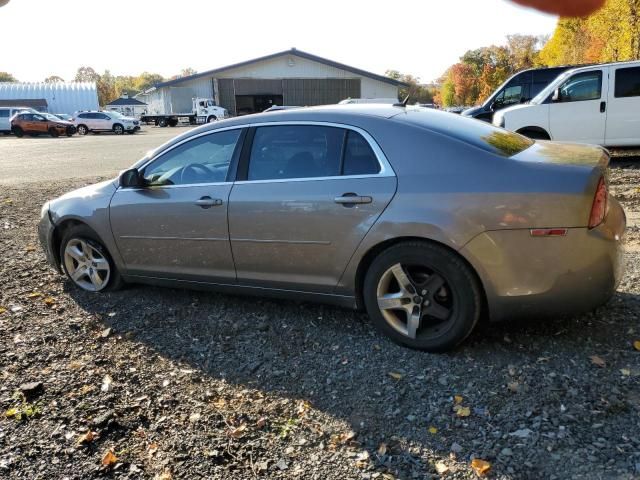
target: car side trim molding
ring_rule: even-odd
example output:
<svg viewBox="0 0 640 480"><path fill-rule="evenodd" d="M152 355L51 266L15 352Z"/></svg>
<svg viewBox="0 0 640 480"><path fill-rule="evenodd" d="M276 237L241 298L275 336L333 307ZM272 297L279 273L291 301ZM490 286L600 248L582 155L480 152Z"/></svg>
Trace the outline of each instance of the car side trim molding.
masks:
<svg viewBox="0 0 640 480"><path fill-rule="evenodd" d="M228 238L204 237L192 237L162 236L155 236L133 235L127 235L123 236L119 236L120 239L133 239L156 240L178 240L201 241L228 241Z"/></svg>
<svg viewBox="0 0 640 480"><path fill-rule="evenodd" d="M267 243L290 244L325 245L331 245L331 241L323 241L301 240L289 240L267 239L260 239L238 238L231 238L231 241L236 242L261 243Z"/></svg>

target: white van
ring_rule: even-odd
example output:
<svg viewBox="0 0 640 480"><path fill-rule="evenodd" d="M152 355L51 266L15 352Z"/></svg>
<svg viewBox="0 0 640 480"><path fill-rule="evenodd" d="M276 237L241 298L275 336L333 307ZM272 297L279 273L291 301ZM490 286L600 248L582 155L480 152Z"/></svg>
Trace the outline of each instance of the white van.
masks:
<svg viewBox="0 0 640 480"><path fill-rule="evenodd" d="M526 135L531 138L597 144L605 146L640 146L640 61L635 61L587 66L568 70L560 75L527 104L510 107L495 113L492 124Z"/></svg>
<svg viewBox="0 0 640 480"><path fill-rule="evenodd" d="M11 123L10 121L14 114L24 111L35 112L37 111L27 107L16 107L12 106L10 107L0 107L0 133L11 133Z"/></svg>

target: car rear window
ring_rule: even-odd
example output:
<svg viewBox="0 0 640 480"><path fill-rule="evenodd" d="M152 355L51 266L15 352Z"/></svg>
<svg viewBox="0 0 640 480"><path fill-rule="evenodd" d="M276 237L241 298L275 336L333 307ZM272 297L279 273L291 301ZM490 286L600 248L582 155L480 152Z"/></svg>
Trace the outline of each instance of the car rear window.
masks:
<svg viewBox="0 0 640 480"><path fill-rule="evenodd" d="M523 151L533 145L534 141L522 135L498 128L486 122L468 118L452 113L431 110L429 111L407 111L404 116L398 116L394 118L453 138L491 153L506 157L511 157Z"/></svg>

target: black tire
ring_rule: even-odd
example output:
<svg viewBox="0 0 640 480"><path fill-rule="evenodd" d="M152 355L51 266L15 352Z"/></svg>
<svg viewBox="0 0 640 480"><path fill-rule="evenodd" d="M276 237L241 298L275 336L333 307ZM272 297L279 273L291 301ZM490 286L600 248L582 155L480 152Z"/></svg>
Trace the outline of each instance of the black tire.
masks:
<svg viewBox="0 0 640 480"><path fill-rule="evenodd" d="M517 132L531 139L536 140L550 140L550 137L545 131L527 129L523 129Z"/></svg>
<svg viewBox="0 0 640 480"><path fill-rule="evenodd" d="M18 126L14 126L16 127L12 127L12 132L16 137L21 138L24 136L24 132L22 128Z"/></svg>
<svg viewBox="0 0 640 480"><path fill-rule="evenodd" d="M444 352L452 349L461 343L470 335L480 318L482 307L482 289L474 272L459 256L442 246L433 243L416 241L400 243L385 250L374 259L366 274L363 287L363 298L368 313L376 328L397 343L411 348L432 352ZM426 282L433 277L423 274L427 271L446 282L432 292L417 290L415 298L419 298L420 314L424 316L414 338L402 333L387 320L378 305L378 288L387 272L396 264L401 264L404 271L408 271L411 283L419 289L424 287L414 280L419 274ZM429 316L431 309L446 304L445 310L449 313L444 321ZM389 310L393 316L396 311L399 319L405 314L400 310Z"/></svg>
<svg viewBox="0 0 640 480"><path fill-rule="evenodd" d="M78 134L78 135L83 136L89 133L89 130L87 126L82 124L78 125L76 130Z"/></svg>
<svg viewBox="0 0 640 480"><path fill-rule="evenodd" d="M207 123L211 123L217 121L217 117L214 115L210 116L209 116L207 120Z"/></svg>
<svg viewBox="0 0 640 480"><path fill-rule="evenodd" d="M119 124L114 124L113 126L113 130L114 134L118 135L122 135L125 131L123 125Z"/></svg>
<svg viewBox="0 0 640 480"><path fill-rule="evenodd" d="M178 120L174 118L175 119L170 119L169 122L168 121L170 127L176 127L178 124Z"/></svg>
<svg viewBox="0 0 640 480"><path fill-rule="evenodd" d="M168 123L166 118L160 118L159 120L158 118L157 125L160 127L167 127Z"/></svg>
<svg viewBox="0 0 640 480"><path fill-rule="evenodd" d="M65 263L65 250L70 241L77 240L82 240L87 242L94 248L99 251L104 258L109 263L110 273L106 286L95 293L117 290L122 287L124 283L108 251L94 231L85 225L78 225L67 229L64 233L60 245L60 256L62 268L67 277L77 288L88 291L72 279Z"/></svg>
<svg viewBox="0 0 640 480"><path fill-rule="evenodd" d="M49 131L50 136L54 138L60 137L58 131L54 128L50 128Z"/></svg>

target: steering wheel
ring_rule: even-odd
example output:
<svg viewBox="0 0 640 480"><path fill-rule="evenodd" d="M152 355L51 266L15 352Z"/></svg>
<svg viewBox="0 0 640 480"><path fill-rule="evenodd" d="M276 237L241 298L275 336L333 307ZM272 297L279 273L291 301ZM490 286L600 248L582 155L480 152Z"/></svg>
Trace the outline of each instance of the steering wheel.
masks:
<svg viewBox="0 0 640 480"><path fill-rule="evenodd" d="M208 168L201 164L189 164L182 168L180 175L180 184L198 183L210 180L211 172Z"/></svg>

